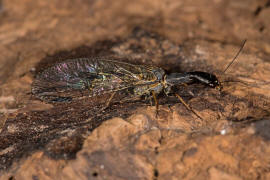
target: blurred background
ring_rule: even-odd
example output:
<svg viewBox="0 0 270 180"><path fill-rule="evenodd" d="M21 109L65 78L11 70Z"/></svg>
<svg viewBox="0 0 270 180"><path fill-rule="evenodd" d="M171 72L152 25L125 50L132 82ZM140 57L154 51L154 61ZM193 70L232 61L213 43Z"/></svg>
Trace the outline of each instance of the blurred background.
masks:
<svg viewBox="0 0 270 180"><path fill-rule="evenodd" d="M0 58L0 83L2 84L11 77L18 76L28 71L43 57L47 54L52 54L61 50L68 50L83 45L89 45L99 40L103 40L121 36L122 37L126 36L135 26L139 26L145 29L156 32L177 43L180 44L190 39L202 39L213 42L215 41L233 44L240 44L243 40L247 38L250 44L257 44L253 48L262 53L270 54L269 40L269 12L270 3L266 0L240 0L236 1L232 0L166 0L142 0L134 1L120 0L116 1L110 0L68 0L62 1L58 0L48 1L14 0L12 1L2 1L0 15L0 49L1 53Z"/></svg>

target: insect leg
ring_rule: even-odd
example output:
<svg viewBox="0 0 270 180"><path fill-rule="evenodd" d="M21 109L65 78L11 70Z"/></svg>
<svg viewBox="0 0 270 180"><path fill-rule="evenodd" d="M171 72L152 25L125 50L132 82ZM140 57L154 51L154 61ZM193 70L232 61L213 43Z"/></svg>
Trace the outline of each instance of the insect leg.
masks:
<svg viewBox="0 0 270 180"><path fill-rule="evenodd" d="M196 96L189 90L186 91L193 97ZM181 84L185 87L188 87L188 84L185 83Z"/></svg>
<svg viewBox="0 0 270 180"><path fill-rule="evenodd" d="M108 101L106 102L105 109L108 108L112 100L116 93L117 92L113 92Z"/></svg>
<svg viewBox="0 0 270 180"><path fill-rule="evenodd" d="M155 103L156 109L156 117L158 116L158 112L159 108L158 110L159 107L158 100L156 96L156 94L153 90L152 92L152 95Z"/></svg>
<svg viewBox="0 0 270 180"><path fill-rule="evenodd" d="M196 116L202 120L204 119L196 113L183 99L184 98L180 97L180 94L179 96L176 92L175 95L187 109L193 112Z"/></svg>
<svg viewBox="0 0 270 180"><path fill-rule="evenodd" d="M112 100L116 93L117 92L113 92L108 100L105 105L100 111L103 111L108 108Z"/></svg>

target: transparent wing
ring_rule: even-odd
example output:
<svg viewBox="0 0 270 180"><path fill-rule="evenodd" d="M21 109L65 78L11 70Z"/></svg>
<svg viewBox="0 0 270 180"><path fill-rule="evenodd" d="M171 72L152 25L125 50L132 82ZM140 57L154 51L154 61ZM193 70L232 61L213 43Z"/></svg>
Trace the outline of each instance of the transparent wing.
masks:
<svg viewBox="0 0 270 180"><path fill-rule="evenodd" d="M146 84L153 81L150 81L155 78L151 71L144 66L139 66L121 62L113 61L102 59L93 59L83 58L81 59L74 59L65 61L57 64L45 70L37 76L32 85L32 93L41 99L49 101L55 101L59 102L66 101L70 101L74 98L82 97L87 96L87 97L92 96L101 95L109 92L121 90L140 84ZM146 73L148 79L144 77Z"/></svg>

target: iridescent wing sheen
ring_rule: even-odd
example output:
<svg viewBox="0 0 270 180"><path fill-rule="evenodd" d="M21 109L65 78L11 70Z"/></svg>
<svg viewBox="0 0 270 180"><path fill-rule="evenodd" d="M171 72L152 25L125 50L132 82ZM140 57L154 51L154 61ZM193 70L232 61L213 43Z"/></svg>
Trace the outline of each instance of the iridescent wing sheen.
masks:
<svg viewBox="0 0 270 180"><path fill-rule="evenodd" d="M157 78L153 72L153 70L157 69L163 73L163 70L155 67L129 64L122 62L103 59L96 59L82 58L80 59L75 59L67 60L57 64L45 70L37 76L32 85L32 93L41 99L49 101L69 101L74 98L86 96L92 96L101 95L109 92L122 90L131 87L144 85L154 83Z"/></svg>

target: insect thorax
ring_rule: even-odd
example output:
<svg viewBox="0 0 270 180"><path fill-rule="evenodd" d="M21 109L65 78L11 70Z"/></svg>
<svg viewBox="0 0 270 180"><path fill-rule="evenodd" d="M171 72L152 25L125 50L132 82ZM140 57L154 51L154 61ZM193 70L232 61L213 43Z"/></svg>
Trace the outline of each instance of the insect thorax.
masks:
<svg viewBox="0 0 270 180"><path fill-rule="evenodd" d="M163 82L165 73L163 69L155 67L149 67L151 68L147 71L142 73L143 76L142 81L133 88L133 94L136 96L149 95L153 92L157 94L158 94L164 89L163 84L164 84Z"/></svg>

